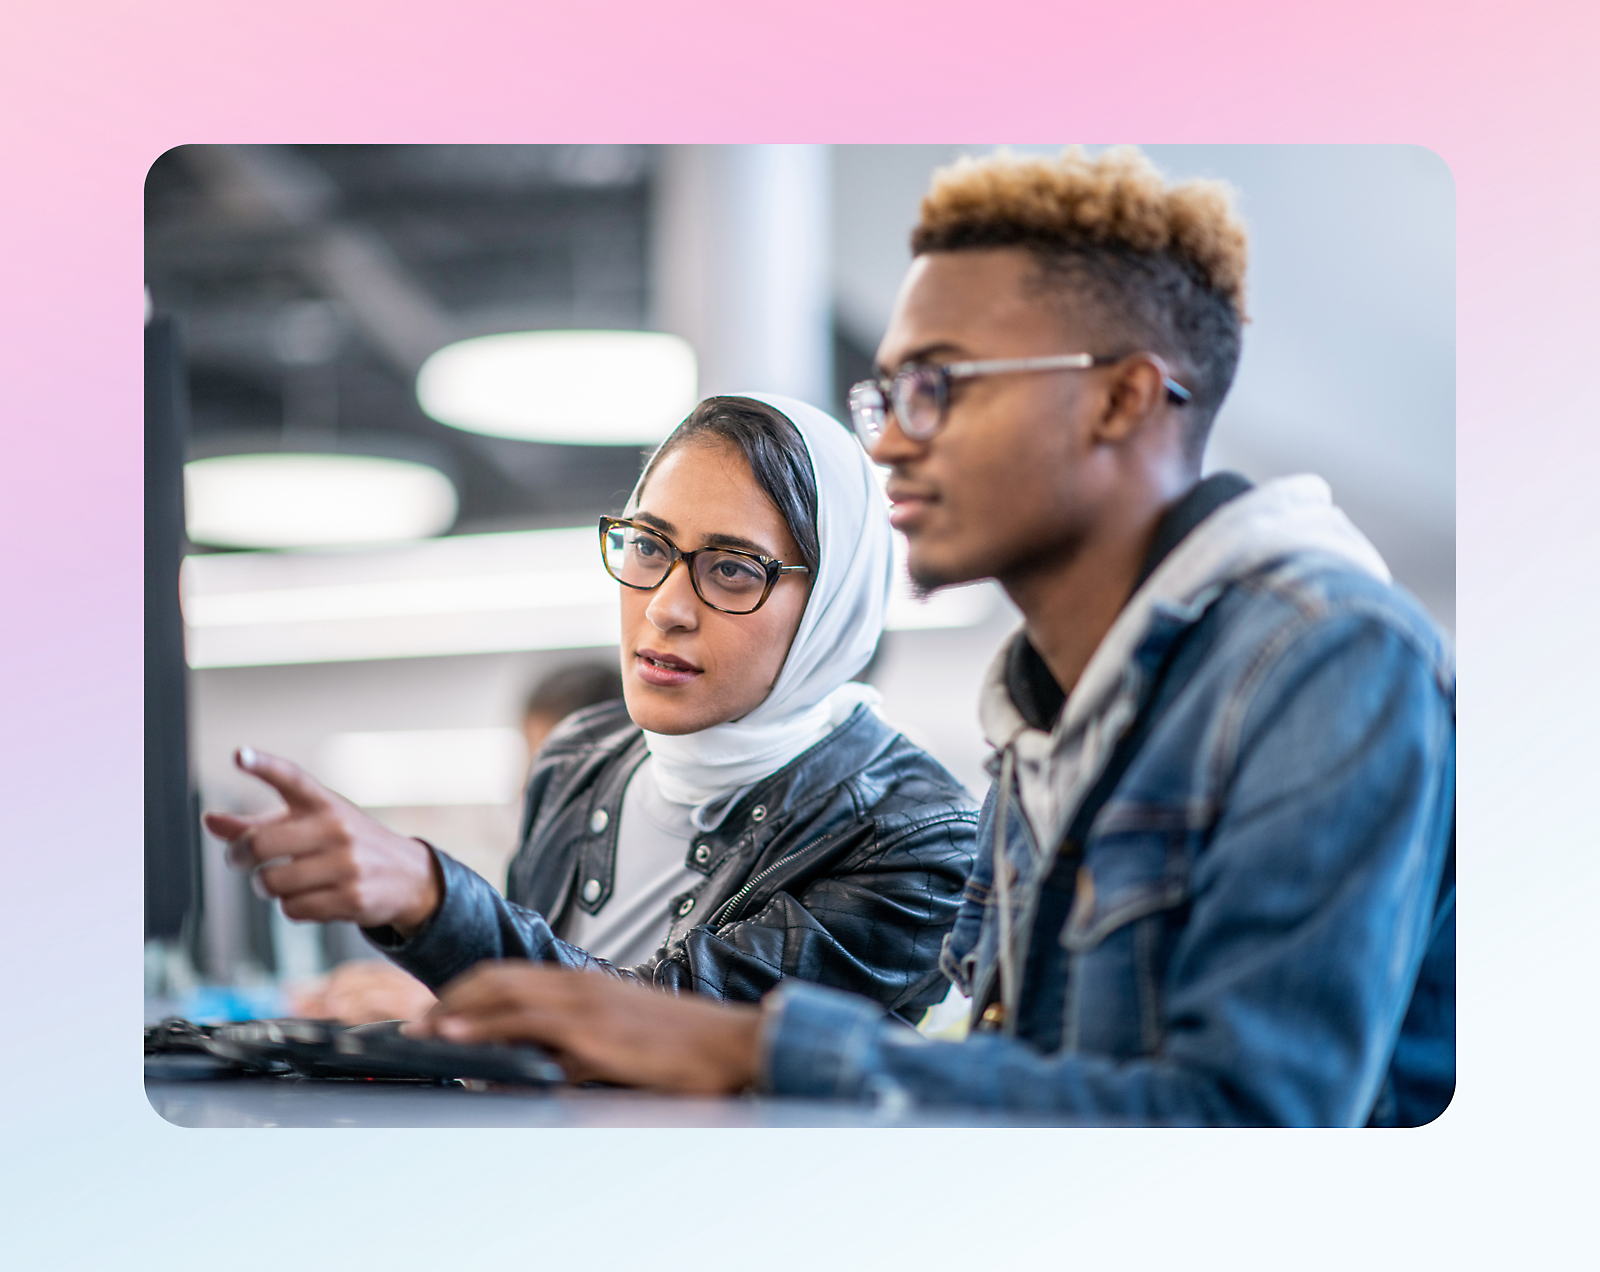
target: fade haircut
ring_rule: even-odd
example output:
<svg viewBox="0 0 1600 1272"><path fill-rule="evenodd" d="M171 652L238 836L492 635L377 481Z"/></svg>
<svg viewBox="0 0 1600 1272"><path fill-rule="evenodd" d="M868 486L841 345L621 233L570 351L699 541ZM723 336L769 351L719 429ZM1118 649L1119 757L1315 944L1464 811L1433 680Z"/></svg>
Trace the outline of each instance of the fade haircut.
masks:
<svg viewBox="0 0 1600 1272"><path fill-rule="evenodd" d="M1114 147L1090 159L1080 147L1070 147L1057 158L1024 158L1002 153L979 160L965 158L936 173L911 239L912 254L1019 246L1032 253L1038 267L1029 289L1076 311L1098 334L1094 354L1153 351L1169 362L1175 379L1193 393L1184 439L1186 455L1198 465L1211 424L1233 380L1239 358L1248 247L1246 230L1234 207L1232 189L1220 181L1195 180L1172 186L1136 147Z"/></svg>

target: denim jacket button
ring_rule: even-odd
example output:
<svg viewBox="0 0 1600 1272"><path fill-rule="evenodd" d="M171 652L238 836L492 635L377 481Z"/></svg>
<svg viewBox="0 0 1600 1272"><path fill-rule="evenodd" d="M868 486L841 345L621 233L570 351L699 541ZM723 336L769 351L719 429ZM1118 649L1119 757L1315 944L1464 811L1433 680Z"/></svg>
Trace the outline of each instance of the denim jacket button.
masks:
<svg viewBox="0 0 1600 1272"><path fill-rule="evenodd" d="M605 830L609 820L608 812L603 808L595 810L590 819L590 827L593 834L599 834Z"/></svg>
<svg viewBox="0 0 1600 1272"><path fill-rule="evenodd" d="M591 904L599 898L601 891L600 881L596 879L590 879L584 884L581 895L584 901Z"/></svg>

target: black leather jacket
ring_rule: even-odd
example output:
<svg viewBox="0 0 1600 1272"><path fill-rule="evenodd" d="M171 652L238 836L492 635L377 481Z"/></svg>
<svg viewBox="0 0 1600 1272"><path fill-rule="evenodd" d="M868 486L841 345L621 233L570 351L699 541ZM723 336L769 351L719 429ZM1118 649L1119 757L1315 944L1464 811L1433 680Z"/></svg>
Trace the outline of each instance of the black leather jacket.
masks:
<svg viewBox="0 0 1600 1272"><path fill-rule="evenodd" d="M667 942L650 962L633 968L617 968L559 939L554 933L574 905L593 913L610 897L622 792L646 752L643 734L618 701L578 712L548 739L529 778L521 847L508 868L508 901L475 873L435 848L443 872L444 896L435 916L407 942L391 929L370 930L368 938L395 961L435 989L480 960L519 957L605 971L675 991L692 990L731 1000L755 1001L786 976L863 994L910 1018L945 995L949 986L936 968L942 939L953 923L975 848L976 804L946 769L862 707L822 741L749 790L715 830L693 838L685 863L704 880L675 899ZM599 880L602 890L591 903L578 894L577 880Z"/></svg>

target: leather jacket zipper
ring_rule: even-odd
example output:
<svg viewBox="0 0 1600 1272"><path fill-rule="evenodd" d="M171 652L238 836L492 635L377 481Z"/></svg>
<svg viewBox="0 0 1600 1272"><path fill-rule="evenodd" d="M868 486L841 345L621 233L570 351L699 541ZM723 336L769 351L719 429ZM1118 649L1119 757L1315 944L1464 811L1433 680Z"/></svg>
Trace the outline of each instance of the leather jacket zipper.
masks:
<svg viewBox="0 0 1600 1272"><path fill-rule="evenodd" d="M751 878L731 897L719 909L709 921L710 925L715 926L727 921L735 910L753 891L761 882L780 868L802 856L831 837L825 834L823 837L780 859Z"/></svg>

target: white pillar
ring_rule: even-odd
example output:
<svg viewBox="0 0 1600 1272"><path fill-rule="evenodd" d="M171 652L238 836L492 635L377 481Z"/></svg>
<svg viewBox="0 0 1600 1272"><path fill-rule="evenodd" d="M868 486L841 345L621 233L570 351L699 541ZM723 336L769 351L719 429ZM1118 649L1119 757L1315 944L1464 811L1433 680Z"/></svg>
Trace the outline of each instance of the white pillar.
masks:
<svg viewBox="0 0 1600 1272"><path fill-rule="evenodd" d="M830 157L826 145L667 147L658 174L652 238L654 325L689 339L699 358L701 395L754 389L783 393L826 407L831 399L832 305L830 290Z"/></svg>

